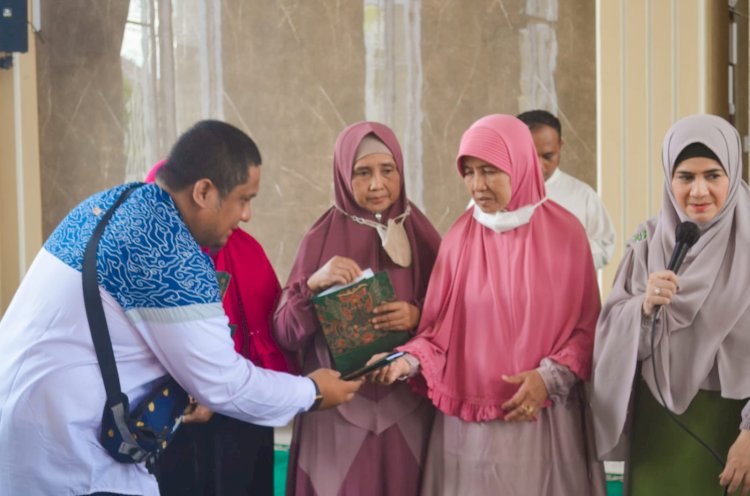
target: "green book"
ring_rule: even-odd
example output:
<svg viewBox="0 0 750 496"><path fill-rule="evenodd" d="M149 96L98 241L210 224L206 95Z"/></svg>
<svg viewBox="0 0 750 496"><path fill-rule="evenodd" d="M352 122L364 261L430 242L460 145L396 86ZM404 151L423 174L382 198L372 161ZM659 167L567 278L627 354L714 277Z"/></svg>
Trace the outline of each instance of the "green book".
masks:
<svg viewBox="0 0 750 496"><path fill-rule="evenodd" d="M220 291L220 296L222 300L223 300L229 285L231 279L231 275L227 272L221 271L216 271L216 276ZM229 323L230 333L233 338L237 325Z"/></svg>
<svg viewBox="0 0 750 496"><path fill-rule="evenodd" d="M327 291L315 296L312 300L334 363L334 368L344 375L361 367L375 354L390 351L395 347L405 343L411 337L408 332L395 332L376 330L369 320L375 316L372 310L383 303L395 301L395 293L386 272L379 272L347 286Z"/></svg>
<svg viewBox="0 0 750 496"><path fill-rule="evenodd" d="M222 300L223 300L229 285L231 279L231 275L227 272L221 271L216 271L216 276L220 291L220 296Z"/></svg>

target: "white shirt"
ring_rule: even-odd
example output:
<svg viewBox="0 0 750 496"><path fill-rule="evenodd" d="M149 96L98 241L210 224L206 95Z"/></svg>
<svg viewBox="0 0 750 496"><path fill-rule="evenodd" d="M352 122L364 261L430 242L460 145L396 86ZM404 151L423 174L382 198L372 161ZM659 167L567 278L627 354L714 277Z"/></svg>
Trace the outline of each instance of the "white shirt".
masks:
<svg viewBox="0 0 750 496"><path fill-rule="evenodd" d="M597 193L585 183L563 172L558 167L545 183L547 197L551 199L565 208L577 217L584 227L589 241L594 262L596 269L601 269L609 262L614 251L615 231L611 220Z"/></svg>
<svg viewBox="0 0 750 496"><path fill-rule="evenodd" d="M201 403L220 413L260 425L286 425L296 414L307 410L314 401L315 389L310 379L258 368L235 352L224 312L218 297L210 261L204 258L175 214L174 205L152 186L146 186L135 192L114 216L100 244L100 290L123 391L134 408L156 379L169 374ZM98 438L106 394L85 315L80 267L80 235L92 221L84 216L88 200L67 216L36 257L0 323L0 495L79 495L102 491L126 494L159 495L158 485L142 464L125 464L115 461L99 443ZM147 225L141 236L130 224L141 226L152 216L142 214L155 206L169 226ZM105 208L112 196L92 196ZM165 245L162 254L152 245L152 238ZM177 233L178 242L171 243L170 229Z"/></svg>

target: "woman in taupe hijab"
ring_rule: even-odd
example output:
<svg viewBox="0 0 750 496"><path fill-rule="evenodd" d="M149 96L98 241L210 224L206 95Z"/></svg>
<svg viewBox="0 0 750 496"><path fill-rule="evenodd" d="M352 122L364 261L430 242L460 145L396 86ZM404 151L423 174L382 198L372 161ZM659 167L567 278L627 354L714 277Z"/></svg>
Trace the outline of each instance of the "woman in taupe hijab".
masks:
<svg viewBox="0 0 750 496"><path fill-rule="evenodd" d="M620 264L612 292L604 305L598 322L594 356L593 399L597 446L600 457L614 459L629 455L625 491L640 496L671 494L721 495L728 484L730 492L742 487L744 495L750 488L750 405L743 407L750 394L750 256L750 189L741 177L741 143L738 133L727 121L712 115L694 115L678 121L666 135L661 153L665 176L663 204L659 214L638 227ZM702 235L688 253L677 274L665 269L674 247L676 225L688 220L697 224ZM728 461L723 471L711 454L682 431L667 415L654 380L654 369L667 407ZM651 353L651 326L656 316L654 347L656 368Z"/></svg>

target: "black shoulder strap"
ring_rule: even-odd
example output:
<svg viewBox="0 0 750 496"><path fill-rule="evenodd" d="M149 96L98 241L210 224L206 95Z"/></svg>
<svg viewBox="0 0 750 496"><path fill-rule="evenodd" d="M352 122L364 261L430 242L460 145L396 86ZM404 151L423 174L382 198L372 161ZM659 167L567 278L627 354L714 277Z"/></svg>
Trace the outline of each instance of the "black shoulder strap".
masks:
<svg viewBox="0 0 750 496"><path fill-rule="evenodd" d="M105 214L95 228L84 253L82 268L82 276L84 303L88 322L107 396L107 403L111 406L120 401L121 396L121 388L111 341L97 280L97 251L99 242L106 226L116 210L128 197L134 190L144 184L138 183L127 188Z"/></svg>

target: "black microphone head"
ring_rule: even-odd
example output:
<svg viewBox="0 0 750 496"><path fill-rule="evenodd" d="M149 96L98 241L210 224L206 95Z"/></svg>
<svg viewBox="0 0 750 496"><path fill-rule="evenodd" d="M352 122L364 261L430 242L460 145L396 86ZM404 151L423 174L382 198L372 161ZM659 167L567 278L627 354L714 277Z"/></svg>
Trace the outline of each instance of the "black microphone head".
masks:
<svg viewBox="0 0 750 496"><path fill-rule="evenodd" d="M688 248L692 247L697 241L701 235L699 227L694 222L686 221L678 225L676 229L675 240L675 244L684 244Z"/></svg>

